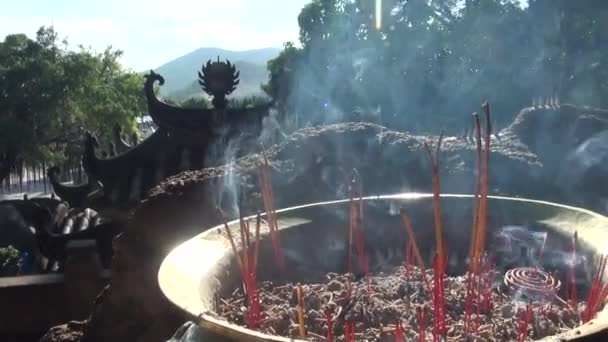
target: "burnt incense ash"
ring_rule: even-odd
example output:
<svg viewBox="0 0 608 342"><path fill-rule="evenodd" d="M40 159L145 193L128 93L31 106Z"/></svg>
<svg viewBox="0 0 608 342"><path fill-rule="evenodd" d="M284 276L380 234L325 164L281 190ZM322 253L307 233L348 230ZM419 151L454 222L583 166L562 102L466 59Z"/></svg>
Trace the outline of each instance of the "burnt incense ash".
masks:
<svg viewBox="0 0 608 342"><path fill-rule="evenodd" d="M240 252L226 222L225 228L242 277L242 284L229 295L216 300L216 313L230 322L267 334L313 341L455 341L525 341L539 339L564 332L592 319L608 300L608 285L603 280L608 258L602 256L585 303L577 300L574 265L569 270L567 280L569 302L560 298L558 293L562 284L560 280L540 267L516 267L499 275L493 254L486 249L487 243L490 144L491 130L490 106L486 101L482 108L485 115L485 127L483 137L480 117L474 113L477 145L477 162L468 271L462 276L448 276L448 240L444 238L441 208L439 169L442 134L434 150L425 145L432 168L434 252L431 267L427 268L406 210L401 208L400 217L403 229L397 228L406 237L404 266L396 266L389 272L370 273L370 247L364 236L365 226L372 224L364 220L362 181L355 169L347 181L349 191L348 226L344 227L346 251L346 274L327 273L323 279L304 279L299 283L257 280L258 255L260 244L260 214L257 218L255 238L251 237L249 223L240 218ZM270 179L268 161L265 153L258 173L276 270L286 272ZM576 233L570 247L572 259L576 257ZM503 276L502 286L494 280Z"/></svg>
<svg viewBox="0 0 608 342"><path fill-rule="evenodd" d="M515 292L520 292L525 295L532 297L545 298L550 298L556 296L561 286L561 282L548 273L538 268L526 267L519 267L507 271L504 277L504 283L507 288Z"/></svg>
<svg viewBox="0 0 608 342"><path fill-rule="evenodd" d="M349 276L330 272L322 282L302 284L263 281L258 285L261 311L259 331L264 333L313 341L346 341L345 334L349 323L353 323L356 341L395 341L400 337L406 341L419 341L421 335L433 337L436 318L433 307L433 294L426 290L425 282L429 282L436 276L431 268L424 273L416 266L410 266L408 270L404 267L395 267L392 272L373 274L359 280L350 282L351 292L349 300ZM573 328L580 324L580 313L568 305L541 300L533 301L528 304L514 300L511 296L493 288L490 293L492 304L488 311L481 311L482 302L475 302L468 331L465 336L465 307L467 295L466 276L454 277L444 277L446 312L444 321L447 328L445 336L448 341L518 341L524 332L525 340L547 337ZM218 313L231 322L243 326L247 325L246 297L240 287L229 296L219 300ZM305 312L303 319L305 326L303 330L300 324L300 310ZM527 328L523 329L522 319L529 316ZM303 305L298 304L298 288L302 288L301 301ZM367 277L371 283L372 293L368 292ZM302 331L307 335L302 339Z"/></svg>

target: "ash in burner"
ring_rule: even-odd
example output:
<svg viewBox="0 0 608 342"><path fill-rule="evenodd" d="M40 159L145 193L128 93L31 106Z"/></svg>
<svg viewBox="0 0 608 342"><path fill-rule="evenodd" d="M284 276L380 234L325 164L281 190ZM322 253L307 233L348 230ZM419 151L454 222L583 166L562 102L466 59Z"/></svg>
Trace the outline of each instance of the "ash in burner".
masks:
<svg viewBox="0 0 608 342"><path fill-rule="evenodd" d="M537 266L538 261L543 254L547 240L548 233L545 231L535 231L528 227L516 225L507 225L499 229L495 237L497 242L495 250L502 253L506 259L511 259L504 261L519 264L529 264ZM523 253L518 253L520 251Z"/></svg>
<svg viewBox="0 0 608 342"><path fill-rule="evenodd" d="M216 301L216 311L230 322L268 334L317 341L397 341L412 340L425 341L432 337L433 341L523 341L542 338L562 333L592 319L608 298L608 286L601 283L608 258L602 258L600 270L594 280L587 305L580 306L577 299L575 268L571 265L567 284L571 287L569 304L556 296L561 284L554 277L540 270L538 262L546 247L547 233L528 230L518 226L506 226L499 233L508 256L515 245L523 245L523 255L534 261L535 268L516 268L505 273L505 284L510 288L529 297L526 304L494 287L493 280L497 273L493 259L487 252L490 134L491 130L489 105L486 101L482 107L486 117L485 146L483 150L479 116L475 113L478 167L468 273L459 277L446 276L448 260L442 222L438 156L444 135L440 134L435 150L425 143L432 169L433 211L435 250L432 269L426 270L414 230L405 210L401 209L401 221L407 236L406 267L397 267L386 273L370 273L369 241L364 236L363 194L361 182L356 173L349 180L348 235L347 275L328 273L325 282L303 284L263 282L257 284L257 260L259 240L259 215L257 223L254 253L250 255L249 225L241 219L242 260L226 223L226 230L243 277L243 288L237 288L231 296ZM275 256L279 254L278 231L270 186L264 181L262 187ZM575 232L569 252L574 261L577 254ZM366 276L353 281L352 276L357 270ZM260 172L262 180L268 180L263 167ZM277 270L284 271L284 264L276 263ZM274 257L277 262L283 258Z"/></svg>
<svg viewBox="0 0 608 342"><path fill-rule="evenodd" d="M328 326L332 327L332 335L335 341L345 341L346 323L354 323L355 340L378 341L394 341L396 333L401 335L405 341L419 340L421 330L425 331L425 336L431 339L433 324L433 308L432 291L426 288L434 277L433 270L427 270L425 275L415 266L395 267L389 274L379 273L369 277L369 290L366 278L350 283L351 291L349 291L349 279L344 275L329 272L324 283L303 284L303 308L307 341L326 341L328 334ZM465 276L445 278L447 337L449 341L508 341L519 340L523 329L528 339L538 339L563 332L580 324L580 315L578 311L560 302L554 303L544 300L531 301L528 306L512 299L508 294L500 292L495 288L488 291L488 307L475 300L466 340L465 335L465 309L467 294L467 280ZM276 284L267 280L258 285L262 317L259 332L287 337L299 338L298 312L299 308L296 292L298 284L290 283ZM220 299L217 310L220 315L235 324L246 326L246 296L239 287L230 297ZM533 273L528 269L512 273L514 283L523 284L522 275L532 279L527 281L539 288L541 283L552 289L556 287L551 277ZM530 316L529 326L522 326L527 311Z"/></svg>
<svg viewBox="0 0 608 342"><path fill-rule="evenodd" d="M548 273L537 268L527 267L521 267L508 270L504 277L504 283L507 288L513 291L522 293L523 295L531 298L546 299L550 299L555 298L561 286L561 282Z"/></svg>

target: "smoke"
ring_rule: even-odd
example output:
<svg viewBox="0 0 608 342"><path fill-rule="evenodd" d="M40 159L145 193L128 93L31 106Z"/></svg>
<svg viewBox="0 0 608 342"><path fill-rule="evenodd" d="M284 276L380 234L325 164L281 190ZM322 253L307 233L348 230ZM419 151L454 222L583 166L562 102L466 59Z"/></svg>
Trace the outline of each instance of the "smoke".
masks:
<svg viewBox="0 0 608 342"><path fill-rule="evenodd" d="M236 171L237 160L242 156L273 145L286 136L278 122L276 110L271 110L270 114L263 119L260 135L254 135L253 132L241 131L236 134L228 127L218 127L214 133L219 137L210 144L206 158L206 165L224 165L224 170L219 188L210 195L214 198L215 206L221 208L228 217L238 217L243 203L246 199L242 197L243 186L240 173Z"/></svg>
<svg viewBox="0 0 608 342"><path fill-rule="evenodd" d="M228 129L222 128L220 132L220 138L215 140L209 148L206 165L224 165L224 171L219 188L212 195L215 200L215 206L222 209L225 214L229 217L238 217L240 213L241 188L240 175L235 170L235 164L239 150L242 146L244 135L240 134L232 138L228 137Z"/></svg>
<svg viewBox="0 0 608 342"><path fill-rule="evenodd" d="M604 212L608 212L608 192L597 186L603 182L608 171L608 131L604 131L594 135L582 143L574 150L566 156L563 167L559 168L556 185L560 187L567 197L579 204L583 203L588 204L587 198L591 195L599 200L595 204L595 209L600 210Z"/></svg>
<svg viewBox="0 0 608 342"><path fill-rule="evenodd" d="M517 225L508 225L500 228L496 235L497 243L494 251L502 254L506 263L512 263L522 265L539 266L540 260L545 250L545 246L547 239L547 232L538 232L530 230L529 228Z"/></svg>
<svg viewBox="0 0 608 342"><path fill-rule="evenodd" d="M281 127L278 117L278 111L272 109L268 116L264 117L262 123L262 128L259 139L261 146L265 146L265 147L273 145L287 136Z"/></svg>
<svg viewBox="0 0 608 342"><path fill-rule="evenodd" d="M548 237L548 232L531 230L531 227L515 225L508 225L500 228L497 232L494 238L494 246L493 250L499 257L501 264L506 266L515 265L520 266L539 267L546 270L565 270L576 269L576 282L580 284L586 284L591 281L592 271L589 267L588 259L586 255L579 251L574 255L567 249L557 249L553 246L549 247L547 243Z"/></svg>
<svg viewBox="0 0 608 342"><path fill-rule="evenodd" d="M563 64L563 48L558 41L564 30L562 14L558 5L535 3L529 6L515 1L489 1L486 7L471 1L470 9L461 4L448 11L434 2L384 1L382 32L375 32L373 16L360 2L347 1L329 11L315 12L315 5L302 11L302 16L312 22L302 21L306 33L301 54L290 67L292 82L287 99L290 123L300 127L339 121L362 120L376 122L394 129L418 132L437 132L445 126L449 134L459 134L471 112L476 111L481 101L488 99L493 103L496 120L509 123L520 109L530 104L533 97L558 95L565 100L600 101L594 97L580 97L595 83L583 78L565 88L561 84L573 74L583 71L584 62L569 71ZM597 61L601 52L584 51L585 61Z"/></svg>

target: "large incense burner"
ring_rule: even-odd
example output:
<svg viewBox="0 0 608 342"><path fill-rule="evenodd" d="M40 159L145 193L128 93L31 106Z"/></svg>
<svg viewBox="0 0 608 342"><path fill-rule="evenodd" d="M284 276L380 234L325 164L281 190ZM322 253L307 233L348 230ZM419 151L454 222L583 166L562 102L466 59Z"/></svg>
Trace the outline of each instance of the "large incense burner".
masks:
<svg viewBox="0 0 608 342"><path fill-rule="evenodd" d="M435 149L424 143L432 168L432 194L410 194L363 198L363 183L355 169L347 181L349 200L314 204L276 211L266 155L259 170L259 183L265 211L264 225L261 214L211 229L174 250L162 264L159 275L160 286L169 299L184 310L197 317L204 328L239 341L283 341L287 338L318 341L427 341L430 337L434 341L523 341L546 339L574 339L608 330L604 305L608 298L605 269L608 258L602 255L608 248L608 218L591 212L548 202L489 196L489 173L491 122L489 104L483 106L486 124L483 142L479 117L475 115L478 169L474 195L441 195L439 173L440 136Z"/></svg>
<svg viewBox="0 0 608 342"><path fill-rule="evenodd" d="M569 295L563 291L569 285L573 236L577 231L576 248L576 286L581 303L587 298L600 255L608 249L608 218L586 210L553 203L522 199L490 196L488 200L488 251L493 254L496 273L492 291L508 297L513 306L521 308L525 318L527 303L542 303L556 307L569 305ZM241 286L242 278L226 228L222 225L209 230L182 244L167 256L160 269L159 280L162 291L173 303L186 312L205 329L239 341L289 341L284 337L266 334L231 323L217 314L220 298L225 298ZM306 205L277 211L277 222L284 262L284 270L277 268L270 227L262 221L260 233L257 281L261 283L271 279L275 284L288 283L322 283L329 272L343 274L348 271L349 248L348 242L351 200ZM409 240L400 215L402 211L409 213L409 222L417 241L421 257L430 269L433 252L433 194L401 194L397 195L363 198L362 202L365 212L362 235L369 260L369 272L373 279L393 266L403 265L408 258L405 252ZM467 272L473 199L471 195L441 195L443 224L448 261L447 276L463 275ZM551 336L546 340L573 340L599 333L608 328L608 315L604 309L588 321L558 335ZM227 223L236 248L241 254L244 246L240 241L239 221ZM538 235L544 237L540 246L532 243ZM355 271L354 282L366 276ZM388 324L386 336L393 341ZM246 218L254 227L256 218Z"/></svg>

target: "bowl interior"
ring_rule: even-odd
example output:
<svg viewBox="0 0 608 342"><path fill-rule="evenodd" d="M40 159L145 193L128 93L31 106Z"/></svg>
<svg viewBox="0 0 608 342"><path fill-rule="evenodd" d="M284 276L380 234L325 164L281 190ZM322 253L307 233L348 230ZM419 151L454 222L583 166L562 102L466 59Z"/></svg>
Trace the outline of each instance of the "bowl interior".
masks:
<svg viewBox="0 0 608 342"><path fill-rule="evenodd" d="M578 232L580 263L578 284L590 284L597 257L608 249L608 218L582 209L546 202L514 198L490 197L488 207L488 249L494 257L499 270L516 266L539 265L548 271L564 271L568 265L568 248L574 232ZM203 327L220 334L240 340L263 341L288 341L284 338L266 335L230 324L214 314L214 304L217 297L227 295L240 285L241 278L224 226L219 226L206 231L177 247L165 259L159 272L159 283L164 294L176 305L193 316L198 316ZM262 223L258 272L258 280L302 282L320 281L327 272L346 272L348 241L348 199L301 206L278 211L281 244L286 263L286 272L278 272L274 260L268 227ZM419 247L428 265L435 252L435 241L431 194L401 194L364 198L363 235L372 273L382 271L403 263L407 236L400 220L400 210L404 209L410 218ZM441 203L443 228L449 261L448 272L452 274L463 274L467 269L473 213L473 198L469 195L442 195ZM238 220L228 224L240 250L240 237ZM600 323L586 327L585 334L601 329ZM250 225L253 233L256 220L252 217Z"/></svg>

